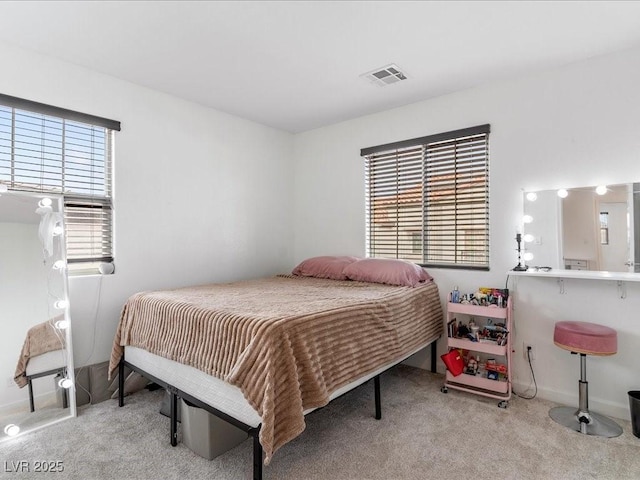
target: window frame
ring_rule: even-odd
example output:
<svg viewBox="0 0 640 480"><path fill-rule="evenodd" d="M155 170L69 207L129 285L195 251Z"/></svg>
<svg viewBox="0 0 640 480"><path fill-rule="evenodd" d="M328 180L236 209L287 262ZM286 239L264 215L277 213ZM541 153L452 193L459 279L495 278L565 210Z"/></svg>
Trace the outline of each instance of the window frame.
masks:
<svg viewBox="0 0 640 480"><path fill-rule="evenodd" d="M97 274L99 264L103 262L113 262L113 152L114 133L121 130L121 124L117 121L7 95L0 93L0 106L11 111L11 138L3 141L10 149L4 162L11 172L9 179L0 180L9 190L30 192L60 194L63 199L67 249L68 272L73 275ZM17 163L16 145L17 117L28 114L42 118L42 126L33 130L42 143L40 154L45 158L45 135L54 135L46 141L61 142L48 167L43 162L39 169L34 162L25 163L23 158ZM91 148L85 154L87 140L77 139L75 148L69 141L76 129L81 129L80 135L91 133ZM23 171L33 176L27 181L20 181L13 175L17 165L23 166ZM54 134L47 133L45 122L59 123L61 129ZM104 141L102 147L94 148L93 139L94 131L99 134L99 139ZM78 245L91 245L86 255ZM74 187L69 187L67 178L76 178ZM86 160L90 161L90 167L78 168ZM98 166L94 172L94 163L97 159ZM95 209L100 209L98 216Z"/></svg>
<svg viewBox="0 0 640 480"><path fill-rule="evenodd" d="M365 195L367 256L405 259L427 267L486 271L490 270L489 213L489 144L490 124L472 127L361 149L361 156L365 158ZM454 185L453 193L449 193L449 209L439 215L433 207L437 183L441 189ZM374 218L385 218L385 222L390 223L381 207L382 202L395 206L395 230L385 234L380 232L380 220ZM413 251L413 232L403 241L401 231L414 232L418 228L423 234L423 249L417 260ZM407 197L422 196L420 205L414 205L412 213L401 214L402 203L407 203ZM463 262L463 252L460 248L472 246L471 261ZM427 226L437 219L450 222L448 226L441 226L439 230ZM443 240L440 248L433 241L439 231ZM478 240L471 241L464 238L465 230ZM416 181L421 182L418 194L409 192L416 189ZM467 209L459 200L466 195ZM394 154L396 165L395 178L392 171ZM445 204L444 197L441 193L440 206ZM466 147L458 152L458 144ZM376 246L376 242L383 242L384 246ZM421 148L421 159L416 156ZM375 198L383 201L376 205Z"/></svg>

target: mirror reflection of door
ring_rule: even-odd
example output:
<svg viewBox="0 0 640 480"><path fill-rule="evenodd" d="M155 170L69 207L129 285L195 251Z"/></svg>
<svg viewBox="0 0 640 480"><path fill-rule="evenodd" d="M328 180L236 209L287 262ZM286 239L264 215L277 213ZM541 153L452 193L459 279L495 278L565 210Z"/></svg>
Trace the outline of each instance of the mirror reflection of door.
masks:
<svg viewBox="0 0 640 480"><path fill-rule="evenodd" d="M600 268L605 271L618 272L631 271L628 265L629 257L629 248L627 224L627 204L618 202L612 203L601 202L599 210L600 238Z"/></svg>

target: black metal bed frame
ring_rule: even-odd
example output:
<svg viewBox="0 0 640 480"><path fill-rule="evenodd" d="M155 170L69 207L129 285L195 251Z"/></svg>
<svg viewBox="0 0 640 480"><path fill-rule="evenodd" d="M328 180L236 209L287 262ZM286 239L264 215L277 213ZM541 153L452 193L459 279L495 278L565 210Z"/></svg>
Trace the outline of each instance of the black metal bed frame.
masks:
<svg viewBox="0 0 640 480"><path fill-rule="evenodd" d="M119 408L124 406L124 374L125 366L140 374L165 389L170 395L170 444L175 447L177 443L177 415L178 397L183 399L248 433L253 438L253 480L262 480L263 464L263 450L259 440L260 426L254 427L248 425L204 402L158 378L125 361L124 352L118 366L118 393ZM396 365L393 366L373 377L374 383L375 413L375 420L381 420L380 375ZM431 351L431 372L436 373L437 337L430 343Z"/></svg>

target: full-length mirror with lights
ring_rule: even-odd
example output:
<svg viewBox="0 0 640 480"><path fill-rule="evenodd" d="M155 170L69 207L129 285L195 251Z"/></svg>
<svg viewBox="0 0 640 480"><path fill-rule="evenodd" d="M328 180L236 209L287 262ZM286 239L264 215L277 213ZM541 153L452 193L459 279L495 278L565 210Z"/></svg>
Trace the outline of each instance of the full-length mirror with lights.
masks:
<svg viewBox="0 0 640 480"><path fill-rule="evenodd" d="M53 195L6 192L6 188L0 191L0 307L2 311L2 334L0 338L2 381L0 388L0 442L15 436L76 415L76 410L66 265L66 258L61 198Z"/></svg>
<svg viewBox="0 0 640 480"><path fill-rule="evenodd" d="M640 183L607 185L532 192L524 192L524 225L523 246L528 266L549 267L553 269L640 273Z"/></svg>

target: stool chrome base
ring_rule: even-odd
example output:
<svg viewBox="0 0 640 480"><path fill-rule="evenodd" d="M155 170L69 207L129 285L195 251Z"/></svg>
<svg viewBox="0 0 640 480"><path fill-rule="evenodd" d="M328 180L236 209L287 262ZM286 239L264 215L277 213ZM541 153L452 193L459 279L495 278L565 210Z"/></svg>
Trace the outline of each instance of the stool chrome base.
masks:
<svg viewBox="0 0 640 480"><path fill-rule="evenodd" d="M588 411L581 412L575 407L566 407L554 407L549 412L549 416L556 422L575 431L589 435L606 437L611 438L622 435L623 430L617 423L605 416ZM580 422L578 418L579 412L584 419L588 420L588 422Z"/></svg>

